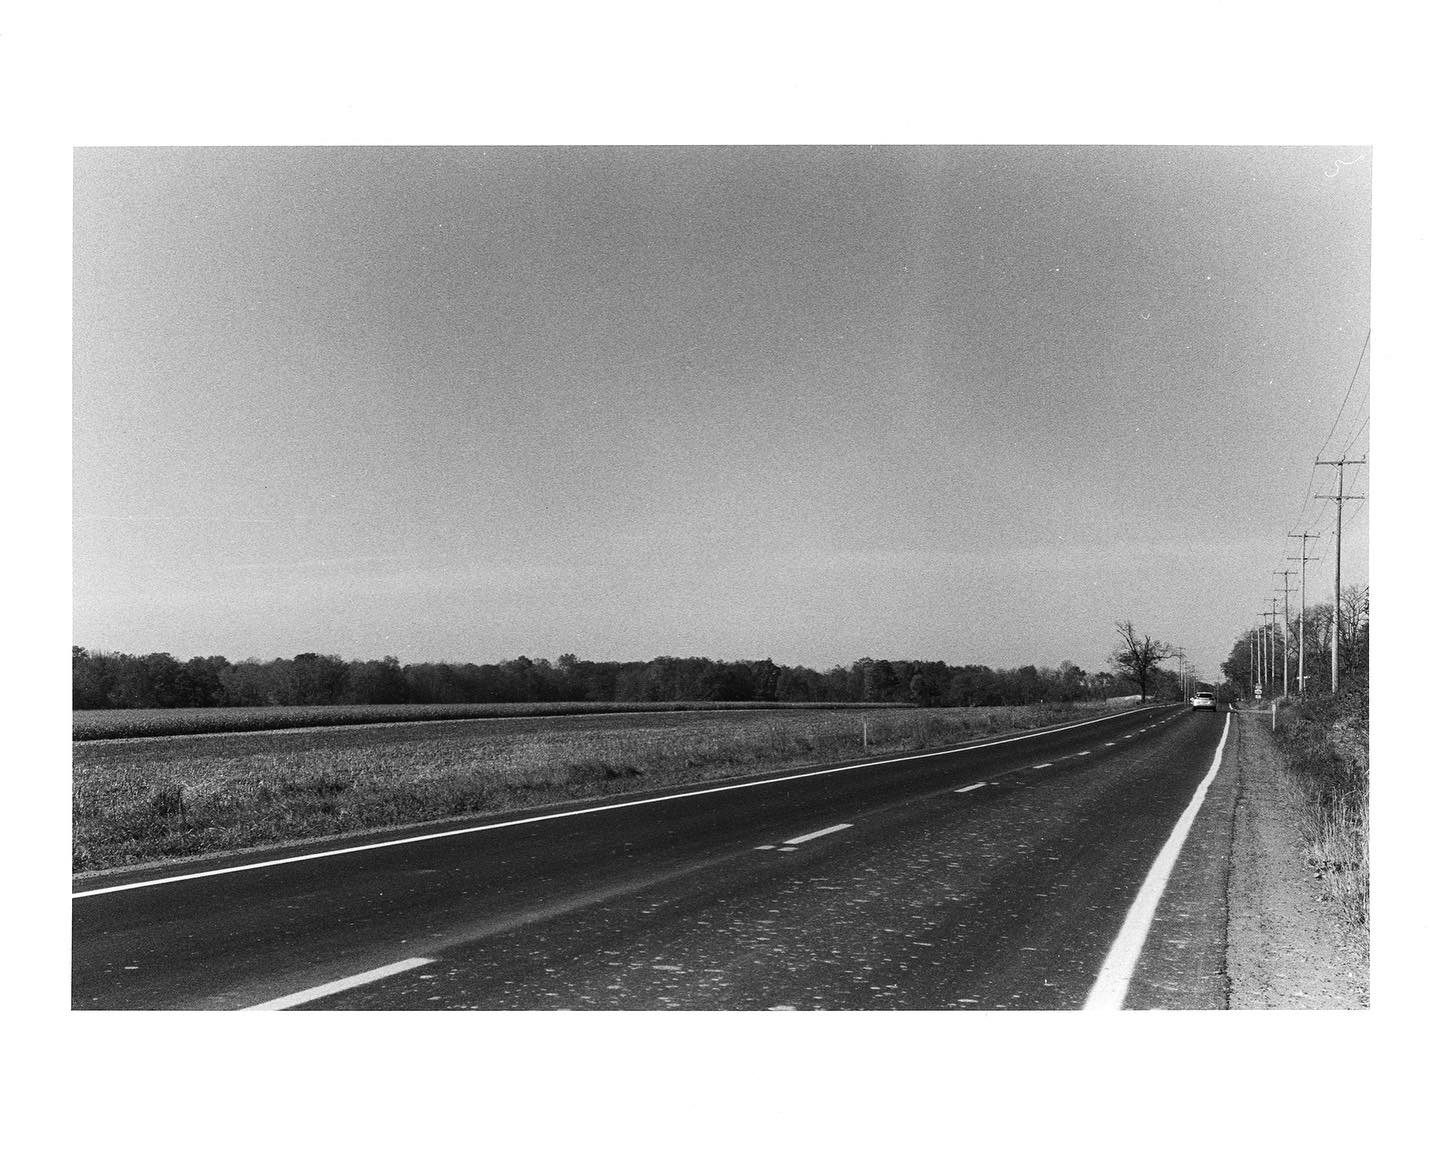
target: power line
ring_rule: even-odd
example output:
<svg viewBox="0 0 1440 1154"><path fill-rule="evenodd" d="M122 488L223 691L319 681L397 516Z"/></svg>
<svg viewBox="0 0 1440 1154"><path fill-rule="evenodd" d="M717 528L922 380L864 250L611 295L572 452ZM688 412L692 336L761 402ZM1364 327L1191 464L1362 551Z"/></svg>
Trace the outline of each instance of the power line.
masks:
<svg viewBox="0 0 1440 1154"><path fill-rule="evenodd" d="M1340 421L1352 390L1369 344L1371 333L1367 329L1367 335L1346 393L1331 429L1318 452L1323 452Z"/></svg>
<svg viewBox="0 0 1440 1154"><path fill-rule="evenodd" d="M1361 506L1367 503L1364 494L1344 495L1344 465L1364 463L1364 459L1352 460L1346 456L1368 427L1370 420L1368 412L1349 436L1337 460L1321 460L1321 455L1330 444L1343 418L1368 351L1372 333L1368 329L1345 393L1330 428L1313 460L1301 509L1286 536L1301 538L1301 557L1286 557L1289 545L1281 552L1281 559L1302 561L1302 587L1305 562L1316 559L1307 554L1305 546L1309 539L1327 540L1335 537L1336 620L1332 642L1332 691L1338 688L1338 653L1341 545L1346 518L1353 520L1353 516L1344 503L1349 500ZM1315 494L1314 489L1315 476L1321 464L1337 466L1339 474L1339 493L1335 495ZM1324 522L1325 510L1323 506L1311 505L1311 500L1335 500L1337 508L1333 525L1326 534L1319 531ZM1266 638L1256 629L1256 650L1251 659L1260 658L1263 667L1265 654L1258 652ZM1356 419L1365 410L1369 397L1367 379L1365 394L1356 413ZM1286 576L1286 592L1288 602L1288 573L1277 569L1274 574ZM1305 680L1302 674L1300 685L1303 694ZM1273 630L1274 607L1272 603L1271 626ZM1284 668L1288 679L1288 659ZM1292 531L1301 526L1301 532ZM1302 589L1302 607L1305 601ZM1267 616L1262 609L1261 618Z"/></svg>
<svg viewBox="0 0 1440 1154"><path fill-rule="evenodd" d="M1344 514L1342 525L1348 527L1353 520L1368 504L1367 498L1368 494L1361 494L1356 497L1356 504Z"/></svg>
<svg viewBox="0 0 1440 1154"><path fill-rule="evenodd" d="M1371 418L1367 415L1365 420L1360 426L1342 451L1341 456L1345 456L1358 438L1368 425Z"/></svg>
<svg viewBox="0 0 1440 1154"><path fill-rule="evenodd" d="M1315 527L1323 517L1323 507L1310 506L1310 502L1314 493L1314 479L1319 466L1318 458L1329 443L1343 415L1365 357L1371 337L1371 331L1367 329L1367 334L1346 392L1331 428L1315 457L1307 483L1301 511L1291 529L1300 528L1304 533ZM1340 455L1343 459L1350 447L1369 422L1368 414L1365 420Z"/></svg>

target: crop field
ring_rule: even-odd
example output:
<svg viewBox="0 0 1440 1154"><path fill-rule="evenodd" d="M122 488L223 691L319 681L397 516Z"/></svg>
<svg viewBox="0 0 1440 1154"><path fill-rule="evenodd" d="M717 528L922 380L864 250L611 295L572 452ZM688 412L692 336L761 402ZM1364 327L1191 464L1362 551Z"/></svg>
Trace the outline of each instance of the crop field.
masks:
<svg viewBox="0 0 1440 1154"><path fill-rule="evenodd" d="M72 741L135 737L155 737L398 722L668 712L799 709L846 710L908 709L905 705L878 706L835 703L707 702L551 702L504 704L345 705L89 710L72 712Z"/></svg>
<svg viewBox="0 0 1440 1154"><path fill-rule="evenodd" d="M228 733L133 740L90 740L73 744L73 869L85 871L515 809L859 757L865 728L871 754L939 747L989 735L1023 730L1108 710L1094 705L883 710L677 711L668 713L493 717L428 724L381 724L352 728Z"/></svg>

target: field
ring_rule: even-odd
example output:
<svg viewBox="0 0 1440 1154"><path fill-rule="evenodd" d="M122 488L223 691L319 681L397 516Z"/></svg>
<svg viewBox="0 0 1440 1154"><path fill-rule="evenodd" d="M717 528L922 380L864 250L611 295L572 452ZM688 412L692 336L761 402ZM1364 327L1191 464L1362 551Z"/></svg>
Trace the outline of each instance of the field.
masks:
<svg viewBox="0 0 1440 1154"><path fill-rule="evenodd" d="M748 702L557 702L549 703L483 704L267 706L259 707L81 710L72 712L72 741L135 737L156 737L402 722L631 713L799 709L823 710L909 708L902 705L880 706L872 705Z"/></svg>
<svg viewBox="0 0 1440 1154"><path fill-rule="evenodd" d="M81 871L266 845L472 814L493 813L575 799L841 760L862 755L862 726L868 729L870 753L913 750L1050 724L1104 711L1103 706L1038 705L971 709L796 710L498 717L480 720L76 742L73 747L73 867Z"/></svg>

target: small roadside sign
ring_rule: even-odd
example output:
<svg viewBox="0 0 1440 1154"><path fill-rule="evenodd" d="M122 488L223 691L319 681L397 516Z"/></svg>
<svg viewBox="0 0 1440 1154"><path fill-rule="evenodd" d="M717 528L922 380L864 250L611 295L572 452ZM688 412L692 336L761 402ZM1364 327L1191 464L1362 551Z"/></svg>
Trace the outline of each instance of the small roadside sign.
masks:
<svg viewBox="0 0 1440 1154"><path fill-rule="evenodd" d="M1254 696L1257 701L1262 698L1262 687L1257 683L1254 688Z"/></svg>

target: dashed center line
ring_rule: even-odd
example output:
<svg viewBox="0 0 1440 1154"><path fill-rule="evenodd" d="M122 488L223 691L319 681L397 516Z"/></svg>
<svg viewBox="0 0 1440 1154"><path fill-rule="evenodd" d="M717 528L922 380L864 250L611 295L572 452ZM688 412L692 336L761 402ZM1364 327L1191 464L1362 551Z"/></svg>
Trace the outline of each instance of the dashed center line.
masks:
<svg viewBox="0 0 1440 1154"><path fill-rule="evenodd" d="M1092 751L1089 750L1077 752L1074 756L1078 757L1089 756Z"/></svg>
<svg viewBox="0 0 1440 1154"><path fill-rule="evenodd" d="M786 840L784 844L788 846L796 846L805 842L847 829L852 827L852 823L843 823L802 835Z"/></svg>
<svg viewBox="0 0 1440 1154"><path fill-rule="evenodd" d="M953 791L956 793L965 793L985 787L988 783L984 782L979 782L974 784L959 788Z"/></svg>
<svg viewBox="0 0 1440 1154"><path fill-rule="evenodd" d="M1052 767L1053 763L1047 762L1037 764L1030 767L1032 769L1040 769Z"/></svg>
<svg viewBox="0 0 1440 1154"><path fill-rule="evenodd" d="M252 1010L282 1010L367 984L423 966L433 964L434 958L411 958L397 962L271 1000L248 1008Z"/></svg>

